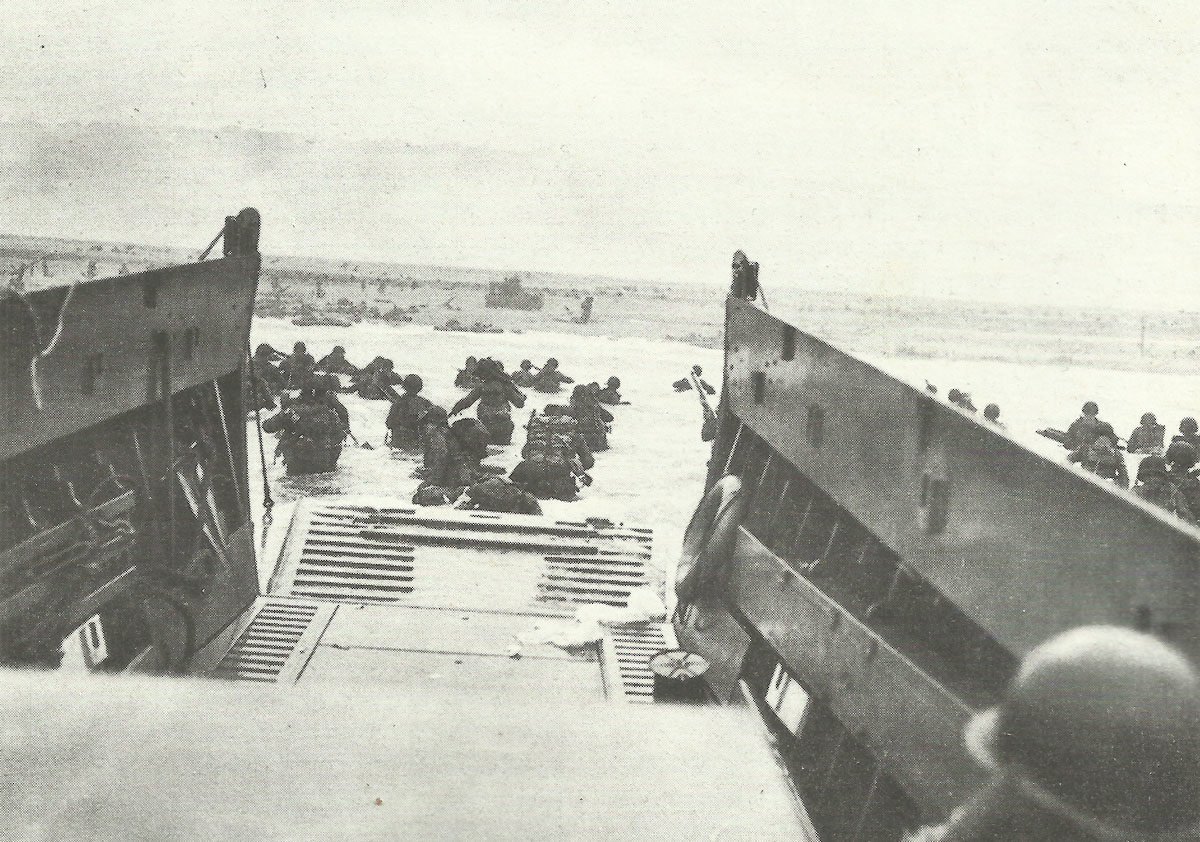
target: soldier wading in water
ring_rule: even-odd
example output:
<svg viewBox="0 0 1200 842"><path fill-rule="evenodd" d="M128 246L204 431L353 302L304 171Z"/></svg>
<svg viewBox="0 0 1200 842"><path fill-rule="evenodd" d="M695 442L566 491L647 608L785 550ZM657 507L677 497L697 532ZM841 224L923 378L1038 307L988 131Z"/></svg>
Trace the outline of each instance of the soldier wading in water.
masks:
<svg viewBox="0 0 1200 842"><path fill-rule="evenodd" d="M475 375L481 382L451 408L450 416L455 416L478 401L477 416L488 431L490 443L500 445L510 444L514 427L510 407L522 408L525 403L525 395L516 388L511 379L498 364L488 358L477 362L475 368Z"/></svg>
<svg viewBox="0 0 1200 842"><path fill-rule="evenodd" d="M262 427L264 432L281 434L277 450L283 457L289 475L330 472L336 468L347 432L337 412L310 388L302 391L299 397L286 403L279 413L263 422Z"/></svg>

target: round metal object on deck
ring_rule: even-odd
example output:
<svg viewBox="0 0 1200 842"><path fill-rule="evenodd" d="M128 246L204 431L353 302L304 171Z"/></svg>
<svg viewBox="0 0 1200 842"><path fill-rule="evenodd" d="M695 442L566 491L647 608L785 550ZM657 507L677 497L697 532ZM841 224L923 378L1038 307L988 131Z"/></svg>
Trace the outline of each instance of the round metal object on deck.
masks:
<svg viewBox="0 0 1200 842"><path fill-rule="evenodd" d="M649 658L649 666L654 679L653 695L654 701L665 701L695 703L703 703L706 698L703 677L711 665L703 656L678 649L661 651Z"/></svg>

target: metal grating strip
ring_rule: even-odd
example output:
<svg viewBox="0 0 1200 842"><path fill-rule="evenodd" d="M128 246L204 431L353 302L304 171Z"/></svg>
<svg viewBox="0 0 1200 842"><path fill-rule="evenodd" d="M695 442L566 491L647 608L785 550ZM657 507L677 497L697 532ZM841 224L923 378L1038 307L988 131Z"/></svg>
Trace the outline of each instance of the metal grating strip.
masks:
<svg viewBox="0 0 1200 842"><path fill-rule="evenodd" d="M611 558L592 556L582 558L575 556L547 555L545 568L538 584L538 600L545 602L570 603L578 604L599 603L620 607L626 605L631 591L648 583L645 560L625 556Z"/></svg>
<svg viewBox="0 0 1200 842"><path fill-rule="evenodd" d="M603 521L574 523L533 516L448 510L435 512L385 505L379 507L348 502L318 503L306 500L297 505L267 592L318 601L449 607L499 608L561 615L573 612L576 605L593 602L624 606L631 590L648 584L653 532Z"/></svg>
<svg viewBox="0 0 1200 842"><path fill-rule="evenodd" d="M293 600L260 597L243 620L245 626L233 645L210 673L217 678L275 683L296 681L333 616L336 606Z"/></svg>
<svg viewBox="0 0 1200 842"><path fill-rule="evenodd" d="M662 650L675 648L677 644L673 628L667 623L632 623L609 627L601 646L601 656L606 682L610 695L620 700L635 703L649 703L653 701L653 675L649 667L649 659Z"/></svg>

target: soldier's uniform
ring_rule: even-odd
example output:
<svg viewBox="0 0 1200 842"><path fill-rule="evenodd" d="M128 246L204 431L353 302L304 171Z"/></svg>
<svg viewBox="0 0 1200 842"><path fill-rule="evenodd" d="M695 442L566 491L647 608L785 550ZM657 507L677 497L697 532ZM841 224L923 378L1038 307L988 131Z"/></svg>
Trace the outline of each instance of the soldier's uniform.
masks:
<svg viewBox="0 0 1200 842"><path fill-rule="evenodd" d="M1068 449L1077 450L1090 446L1103 433L1102 422L1098 418L1098 409L1094 403L1089 401L1083 408L1083 414L1070 425L1066 433L1064 444Z"/></svg>
<svg viewBox="0 0 1200 842"><path fill-rule="evenodd" d="M534 384L535 376L531 369L533 365L527 360L521 362L521 367L511 374L510 378L516 387L527 388L531 388Z"/></svg>
<svg viewBox="0 0 1200 842"><path fill-rule="evenodd" d="M1151 412L1142 416L1140 425L1131 432L1127 439L1127 449L1128 453L1143 452L1157 452L1161 453L1164 445L1165 427L1156 422L1156 418Z"/></svg>
<svg viewBox="0 0 1200 842"><path fill-rule="evenodd" d="M1081 464L1085 469L1102 477L1113 481L1122 488L1129 488L1129 478L1124 460L1119 451L1115 449L1107 436L1101 435L1090 444L1077 449L1068 457L1069 461Z"/></svg>
<svg viewBox="0 0 1200 842"><path fill-rule="evenodd" d="M358 368L349 362L345 357L345 349L341 346L336 346L331 352L316 363L316 371L332 374L354 375L358 372Z"/></svg>
<svg viewBox="0 0 1200 842"><path fill-rule="evenodd" d="M261 344L256 350L252 359L255 375L262 379L272 392L276 394L284 388L285 382L284 376L274 362L274 352L269 345Z"/></svg>
<svg viewBox="0 0 1200 842"><path fill-rule="evenodd" d="M575 381L558 370L557 360L551 358L533 379L533 388L542 393L556 393L560 391L562 384Z"/></svg>
<svg viewBox="0 0 1200 842"><path fill-rule="evenodd" d="M457 373L454 384L457 388L473 389L480 385L482 382L476 374L477 360L473 357L468 357L463 368Z"/></svg>
<svg viewBox="0 0 1200 842"><path fill-rule="evenodd" d="M315 367L315 360L311 355L303 351L297 351L290 355L279 364L279 369L285 380L286 387L290 389L302 389L307 388Z"/></svg>
<svg viewBox="0 0 1200 842"><path fill-rule="evenodd" d="M273 391L266 380L260 375L256 364L253 374L247 369L243 382L243 405L247 411L276 408Z"/></svg>
<svg viewBox="0 0 1200 842"><path fill-rule="evenodd" d="M391 434L391 446L405 449L414 448L421 444L420 429L420 419L432 405L431 401L418 394L424 384L417 375L408 375L403 382L404 392L393 402L386 421L386 425Z"/></svg>
<svg viewBox="0 0 1200 842"><path fill-rule="evenodd" d="M1166 461L1161 457L1152 455L1145 458L1139 466L1137 476L1139 483L1131 490L1141 498L1173 513L1189 523L1195 523L1196 519L1183 494L1170 479Z"/></svg>
<svg viewBox="0 0 1200 842"><path fill-rule="evenodd" d="M434 406L424 413L422 421L422 434L424 446L424 458L421 473L422 481L413 499L414 503L421 505L440 505L450 502L459 496L463 490L480 478L470 467L471 456L446 425L446 414L444 409Z"/></svg>
<svg viewBox="0 0 1200 842"><path fill-rule="evenodd" d="M335 387L339 384L335 375L318 375L313 380L314 391L316 400L334 410L343 428L348 430L349 424L349 416L347 408L341 402L334 392Z"/></svg>
<svg viewBox="0 0 1200 842"><path fill-rule="evenodd" d="M1197 458L1196 449L1185 441L1172 442L1166 451L1165 460L1168 464L1168 478L1179 491L1193 515L1200 519L1200 476L1195 469Z"/></svg>
<svg viewBox="0 0 1200 842"><path fill-rule="evenodd" d="M613 416L599 404L594 395L585 387L576 387L572 394L571 411L577 422L579 430L593 453L608 450L606 423L613 420Z"/></svg>
<svg viewBox="0 0 1200 842"><path fill-rule="evenodd" d="M617 405L621 403L622 399L619 390L621 384L619 379L615 377L610 377L606 383L606 386L598 391L596 395L598 401L604 404L611 405Z"/></svg>
<svg viewBox="0 0 1200 842"><path fill-rule="evenodd" d="M529 423L526 443L522 450L523 461L514 468L510 475L513 481L523 486L540 499L574 500L579 488L578 482L586 483L591 480L585 474L594 464L594 459L586 441L579 431L576 421L567 414L535 416Z"/></svg>
<svg viewBox="0 0 1200 842"><path fill-rule="evenodd" d="M486 429L491 443L498 445L508 445L511 441L514 425L511 416L510 406L524 407L525 398L498 366L485 366L486 360L477 364L476 370L483 378L482 382L452 407L451 415L455 415L478 401L477 416Z"/></svg>
<svg viewBox="0 0 1200 842"><path fill-rule="evenodd" d="M541 508L536 497L525 490L515 483L499 477L490 477L467 488L465 494L457 508L521 514L541 514Z"/></svg>
<svg viewBox="0 0 1200 842"><path fill-rule="evenodd" d="M336 468L345 436L345 429L335 410L312 395L293 402L284 410L263 422L263 431L270 433L280 432L280 449L286 465L288 475L329 472Z"/></svg>

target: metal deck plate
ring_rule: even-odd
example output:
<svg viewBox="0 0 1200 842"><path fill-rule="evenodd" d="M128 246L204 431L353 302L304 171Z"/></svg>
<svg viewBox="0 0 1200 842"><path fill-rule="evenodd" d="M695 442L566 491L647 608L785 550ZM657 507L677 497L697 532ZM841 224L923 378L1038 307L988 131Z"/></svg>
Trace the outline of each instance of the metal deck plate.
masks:
<svg viewBox="0 0 1200 842"><path fill-rule="evenodd" d="M486 695L530 702L547 697L644 702L653 700L648 657L675 644L672 629L662 622L603 627L604 635L595 645L566 649L537 641L538 627L570 625L580 604L625 605L632 590L647 585L652 548L652 531L604 522L573 522L534 516L424 509L389 503L303 500L296 507L269 586L270 599L338 610L323 622L318 640L308 641L304 682L387 683L402 689L441 689L464 695ZM241 639L219 669L239 669L251 679L264 680L281 656L281 640L243 645ZM298 635L301 621L293 608L291 626L268 630Z"/></svg>

